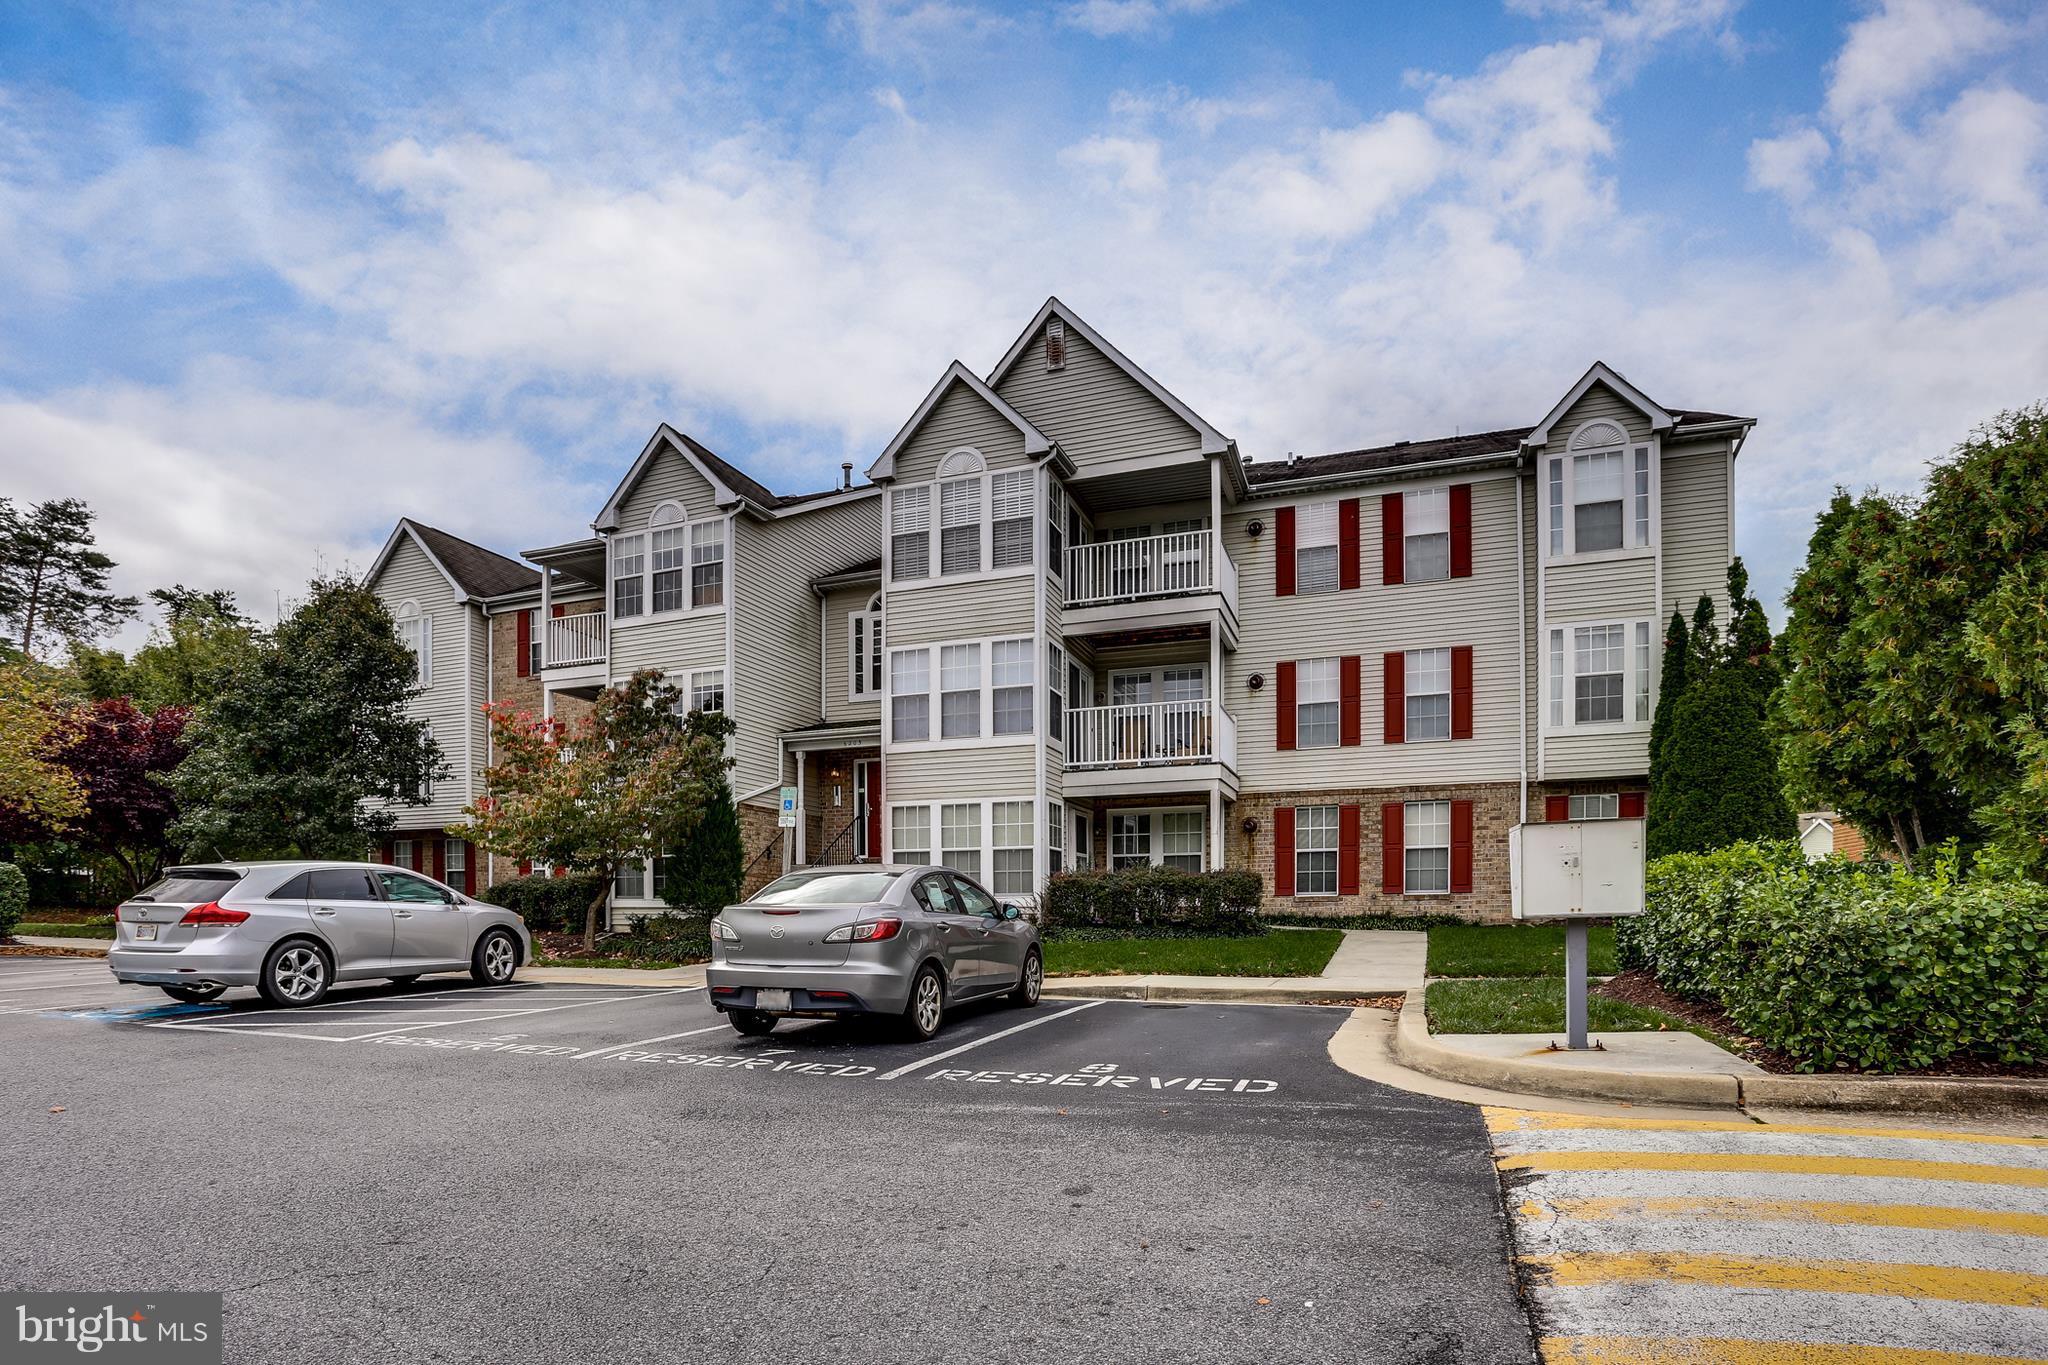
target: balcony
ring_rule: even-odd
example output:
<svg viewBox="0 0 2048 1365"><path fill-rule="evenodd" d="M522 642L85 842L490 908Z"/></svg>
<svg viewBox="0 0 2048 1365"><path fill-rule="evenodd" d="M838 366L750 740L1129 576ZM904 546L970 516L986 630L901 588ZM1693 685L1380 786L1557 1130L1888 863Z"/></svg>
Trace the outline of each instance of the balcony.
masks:
<svg viewBox="0 0 2048 1365"><path fill-rule="evenodd" d="M1072 709L1065 716L1066 789L1077 794L1112 794L1190 790L1221 777L1230 796L1236 796L1237 732L1235 718L1210 698Z"/></svg>
<svg viewBox="0 0 2048 1365"><path fill-rule="evenodd" d="M1213 529L1077 545L1068 550L1065 580L1066 628L1079 632L1221 622L1225 628L1227 645L1236 648L1238 572Z"/></svg>
<svg viewBox="0 0 2048 1365"><path fill-rule="evenodd" d="M550 618L546 624L543 666L548 669L601 667L607 660L606 613L597 611Z"/></svg>

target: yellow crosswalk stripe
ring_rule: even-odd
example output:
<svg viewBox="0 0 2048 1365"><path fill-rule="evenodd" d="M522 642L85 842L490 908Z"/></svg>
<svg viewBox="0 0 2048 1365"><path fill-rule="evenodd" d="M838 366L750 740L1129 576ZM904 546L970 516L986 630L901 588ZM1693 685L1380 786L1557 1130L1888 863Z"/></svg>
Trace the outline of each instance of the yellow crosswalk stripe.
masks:
<svg viewBox="0 0 2048 1365"><path fill-rule="evenodd" d="M2009 1211L1975 1210L1922 1205L1891 1205L1825 1201L1771 1200L1736 1197L1576 1197L1524 1202L1520 1211L1527 1217L1557 1216L1592 1221L1641 1217L1686 1217L1741 1222L1815 1223L1945 1231L1979 1232L2048 1238L2048 1215Z"/></svg>
<svg viewBox="0 0 2048 1365"><path fill-rule="evenodd" d="M1567 1114L1488 1107L1485 1112L1490 1133L1582 1130L1704 1132L1785 1133L1927 1140L2047 1148L2048 1138L1913 1128L1847 1127L1809 1124L1761 1124L1753 1122L1714 1120L1668 1120Z"/></svg>
<svg viewBox="0 0 2048 1365"><path fill-rule="evenodd" d="M1506 1155L1495 1158L1503 1171L1560 1172L1666 1171L1704 1173L1758 1173L1883 1177L2048 1188L2048 1171L1956 1162L1761 1153L1632 1152L1618 1151L1557 1151Z"/></svg>
<svg viewBox="0 0 2048 1365"><path fill-rule="evenodd" d="M1862 1294L1986 1304L2009 1307L2048 1308L2048 1275L1868 1261L1795 1261L1721 1254L1613 1252L1519 1257L1519 1263L1558 1288L1649 1281L1752 1290Z"/></svg>
<svg viewBox="0 0 2048 1365"><path fill-rule="evenodd" d="M1853 1345L1754 1341L1721 1338L1688 1339L1613 1336L1545 1337L1541 1343L1544 1365L1692 1365L2030 1365L2024 1358L1931 1350Z"/></svg>

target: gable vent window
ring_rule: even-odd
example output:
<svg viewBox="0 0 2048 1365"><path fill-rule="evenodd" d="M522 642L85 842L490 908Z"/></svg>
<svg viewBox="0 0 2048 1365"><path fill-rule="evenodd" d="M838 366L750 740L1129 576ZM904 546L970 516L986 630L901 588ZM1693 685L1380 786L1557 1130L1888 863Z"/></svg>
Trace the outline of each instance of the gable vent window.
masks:
<svg viewBox="0 0 2048 1365"><path fill-rule="evenodd" d="M1045 352L1046 368L1050 371L1058 371L1064 368L1066 361L1066 341L1063 320L1055 317L1048 320L1045 332Z"/></svg>

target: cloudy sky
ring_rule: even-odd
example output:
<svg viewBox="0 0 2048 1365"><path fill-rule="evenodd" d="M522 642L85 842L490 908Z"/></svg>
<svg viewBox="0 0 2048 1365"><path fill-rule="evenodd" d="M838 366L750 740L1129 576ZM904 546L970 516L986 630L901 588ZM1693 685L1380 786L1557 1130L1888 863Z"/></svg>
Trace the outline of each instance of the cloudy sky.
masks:
<svg viewBox="0 0 2048 1365"><path fill-rule="evenodd" d="M1738 537L1774 610L1832 485L1912 489L1922 468L1995 411L2048 397L2048 10L2027 0L1526 0L1290 6L1246 0L872 0L578 5L186 4L0 7L0 496L86 498L129 591L171 582L235 589L262 616L321 564L365 563L401 513L511 551L577 536L658 421L672 421L784 492L830 485L843 458L864 468L953 357L986 371L1047 294L1057 293L1258 459L1531 422L1597 357L1664 402L1758 416L1739 469Z"/></svg>

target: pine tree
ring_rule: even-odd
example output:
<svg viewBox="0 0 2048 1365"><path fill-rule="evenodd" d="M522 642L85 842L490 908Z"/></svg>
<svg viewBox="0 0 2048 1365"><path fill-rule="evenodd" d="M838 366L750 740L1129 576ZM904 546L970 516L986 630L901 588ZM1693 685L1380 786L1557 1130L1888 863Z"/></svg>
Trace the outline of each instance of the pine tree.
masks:
<svg viewBox="0 0 2048 1365"><path fill-rule="evenodd" d="M1690 633L1685 617L1675 606L1666 630L1658 688L1658 698L1653 718L1650 746L1653 776L1656 770L1656 759L1669 732L1671 714L1686 685L1690 660Z"/></svg>
<svg viewBox="0 0 2048 1365"><path fill-rule="evenodd" d="M721 780L709 798L702 819L681 846L670 853L662 895L670 906L708 917L739 899L744 868L744 847L737 811L728 785Z"/></svg>

